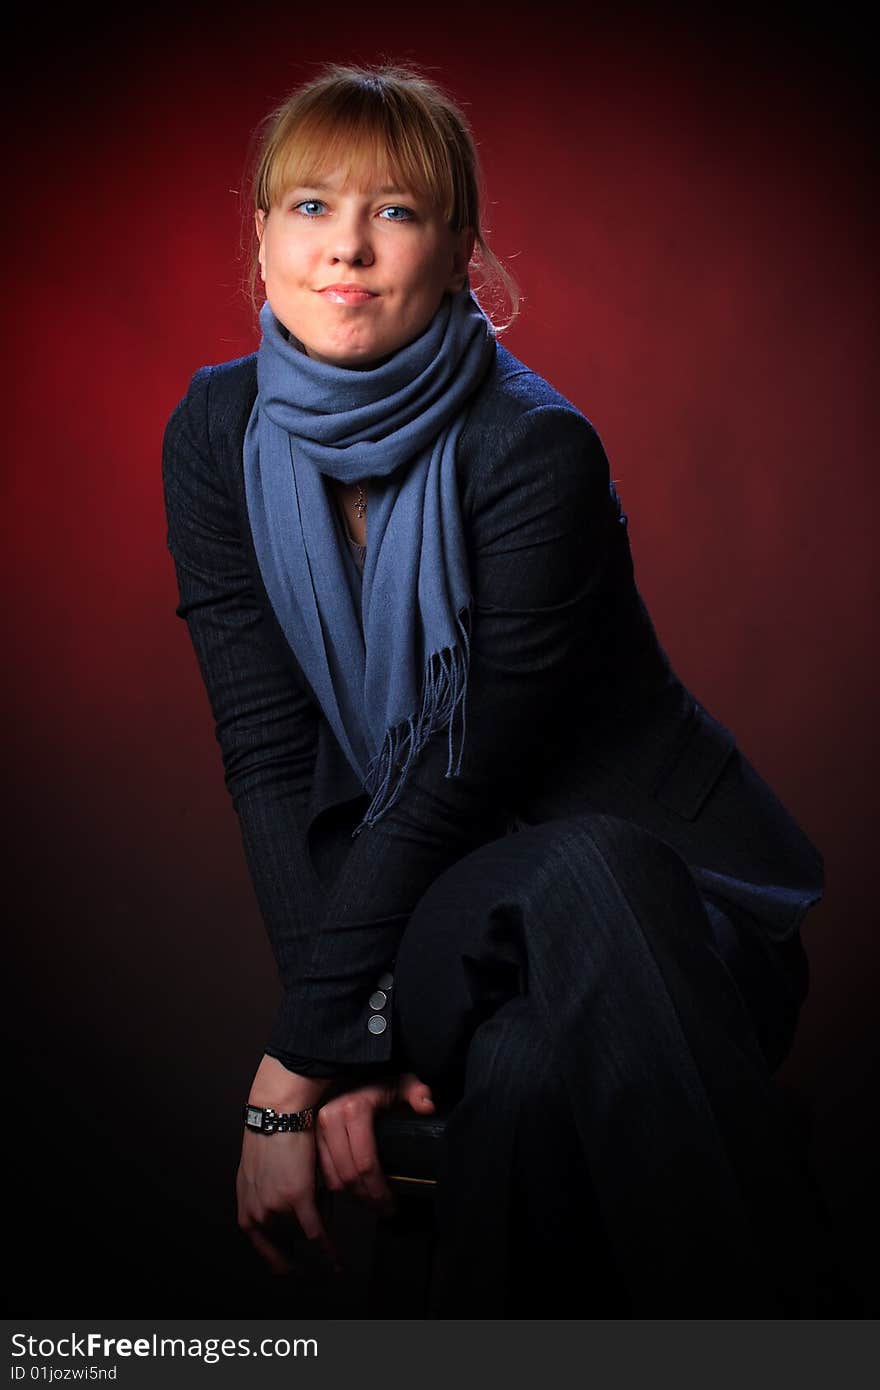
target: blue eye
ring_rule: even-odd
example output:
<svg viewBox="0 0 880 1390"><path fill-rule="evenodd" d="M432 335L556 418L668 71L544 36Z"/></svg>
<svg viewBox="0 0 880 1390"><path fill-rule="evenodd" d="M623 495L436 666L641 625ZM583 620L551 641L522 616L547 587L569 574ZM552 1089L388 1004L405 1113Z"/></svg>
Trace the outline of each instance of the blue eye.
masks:
<svg viewBox="0 0 880 1390"><path fill-rule="evenodd" d="M397 220L404 221L413 219L415 215L411 209L401 206L394 205L382 209L380 215L387 220Z"/></svg>
<svg viewBox="0 0 880 1390"><path fill-rule="evenodd" d="M294 210L309 218L319 216L322 212L326 210L325 204L320 200L314 199L309 199L296 204Z"/></svg>

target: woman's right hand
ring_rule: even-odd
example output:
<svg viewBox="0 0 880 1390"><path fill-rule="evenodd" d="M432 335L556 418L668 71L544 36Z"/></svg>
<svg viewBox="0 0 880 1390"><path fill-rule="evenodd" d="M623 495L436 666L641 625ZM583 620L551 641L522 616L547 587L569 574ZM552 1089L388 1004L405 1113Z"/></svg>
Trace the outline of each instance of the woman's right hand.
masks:
<svg viewBox="0 0 880 1390"><path fill-rule="evenodd" d="M283 1237L284 1226L297 1225L309 1242L320 1249L335 1269L339 1268L338 1256L324 1228L315 1200L316 1146L314 1130L266 1135L245 1130L236 1184L239 1226L276 1274L286 1274L292 1268ZM290 1071L275 1059L267 1056L261 1061L247 1103L272 1108L281 1113L294 1112L318 1103L332 1084L332 1079L304 1077Z"/></svg>

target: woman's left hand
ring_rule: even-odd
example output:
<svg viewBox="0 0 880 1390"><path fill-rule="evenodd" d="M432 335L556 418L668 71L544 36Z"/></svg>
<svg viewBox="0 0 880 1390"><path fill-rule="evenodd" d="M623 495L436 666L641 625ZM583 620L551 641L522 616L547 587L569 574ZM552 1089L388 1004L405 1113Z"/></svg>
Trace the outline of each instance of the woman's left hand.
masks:
<svg viewBox="0 0 880 1390"><path fill-rule="evenodd" d="M345 1190L362 1199L373 1203L386 1213L393 1209L392 1195L379 1163L374 1131L374 1114L398 1103L407 1103L416 1113L431 1114L435 1108L429 1087L410 1072L382 1083L372 1083L342 1094L322 1106L317 1117L316 1134L318 1154L326 1186L333 1191Z"/></svg>

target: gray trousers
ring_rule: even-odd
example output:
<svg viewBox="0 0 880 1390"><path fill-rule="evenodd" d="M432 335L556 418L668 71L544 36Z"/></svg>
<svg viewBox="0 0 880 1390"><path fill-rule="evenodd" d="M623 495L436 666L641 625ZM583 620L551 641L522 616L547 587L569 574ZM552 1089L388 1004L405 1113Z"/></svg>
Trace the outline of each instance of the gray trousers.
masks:
<svg viewBox="0 0 880 1390"><path fill-rule="evenodd" d="M408 923L395 966L396 1057L434 1087L439 1102L451 1104L444 1179L440 1187L440 1255L431 1311L437 1316L810 1316L814 1290L815 1201L812 1184L771 1073L791 1046L808 971L799 936L774 946L746 916L701 897L683 860L663 842L628 822L598 814L544 823L489 843L454 865L425 893Z"/></svg>

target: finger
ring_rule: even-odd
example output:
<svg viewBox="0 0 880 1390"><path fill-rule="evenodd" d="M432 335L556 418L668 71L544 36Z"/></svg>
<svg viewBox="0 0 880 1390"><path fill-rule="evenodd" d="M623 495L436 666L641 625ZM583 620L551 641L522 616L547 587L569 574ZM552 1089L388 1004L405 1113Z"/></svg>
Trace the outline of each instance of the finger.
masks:
<svg viewBox="0 0 880 1390"><path fill-rule="evenodd" d="M401 1100L407 1103L418 1113L430 1113L435 1108L430 1086L420 1081L418 1077L411 1073L404 1073L400 1079L398 1092Z"/></svg>
<svg viewBox="0 0 880 1390"><path fill-rule="evenodd" d="M313 1195L303 1195L292 1206L302 1231L312 1246L320 1251L337 1272L341 1272L342 1266L336 1249L326 1232L315 1202Z"/></svg>
<svg viewBox="0 0 880 1390"><path fill-rule="evenodd" d="M393 1208L392 1195L379 1162L373 1125L372 1114L365 1117L359 1114L349 1120L348 1131L350 1147L355 1165L368 1199L389 1211Z"/></svg>
<svg viewBox="0 0 880 1390"><path fill-rule="evenodd" d="M331 1107L325 1107L320 1111L318 1132L325 1143L337 1173L345 1189L361 1200L366 1200L368 1195L352 1151L349 1132L349 1124L353 1116L358 1115L363 1108L369 1116L373 1113L360 1096L341 1099Z"/></svg>
<svg viewBox="0 0 880 1390"><path fill-rule="evenodd" d="M325 1184L330 1191L341 1191L344 1187L344 1183L337 1169L330 1148L320 1130L316 1134L318 1153Z"/></svg>
<svg viewBox="0 0 880 1390"><path fill-rule="evenodd" d="M268 1263L274 1274L281 1275L289 1273L292 1268L291 1263L278 1247L272 1242L268 1238L259 1227L252 1227L246 1233L255 1250Z"/></svg>

